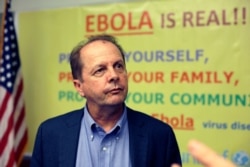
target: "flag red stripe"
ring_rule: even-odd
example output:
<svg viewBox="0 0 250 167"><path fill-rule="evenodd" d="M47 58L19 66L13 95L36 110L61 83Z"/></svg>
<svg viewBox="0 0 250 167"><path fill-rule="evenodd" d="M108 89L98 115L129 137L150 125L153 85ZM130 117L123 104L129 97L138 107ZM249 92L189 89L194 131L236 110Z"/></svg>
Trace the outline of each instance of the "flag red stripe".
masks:
<svg viewBox="0 0 250 167"><path fill-rule="evenodd" d="M22 109L20 112L21 112L15 123L15 135L16 135L21 125L24 120L25 116L25 111L23 106Z"/></svg>
<svg viewBox="0 0 250 167"><path fill-rule="evenodd" d="M5 148L7 144L8 140L8 138L10 134L13 129L14 123L14 116L13 112L12 112L8 120L8 125L6 130L3 135L1 140L1 144L0 145L3 147L0 147L0 155L2 155L3 151Z"/></svg>
<svg viewBox="0 0 250 167"><path fill-rule="evenodd" d="M25 149L28 138L28 133L27 129L26 129L18 146L16 149L16 161L19 162L21 161L23 152Z"/></svg>
<svg viewBox="0 0 250 167"><path fill-rule="evenodd" d="M6 165L6 167L13 167L15 162L15 153L13 147L10 153L9 158L7 162L8 162Z"/></svg>
<svg viewBox="0 0 250 167"><path fill-rule="evenodd" d="M10 95L7 91L2 102L2 105L0 107L0 119L1 121L4 114L7 107L8 101L9 97L10 99Z"/></svg>
<svg viewBox="0 0 250 167"><path fill-rule="evenodd" d="M17 90L16 94L14 98L14 104L13 108L14 106L14 112L17 105L18 101L18 100L22 92L23 87L23 83L22 79L21 79L17 88Z"/></svg>

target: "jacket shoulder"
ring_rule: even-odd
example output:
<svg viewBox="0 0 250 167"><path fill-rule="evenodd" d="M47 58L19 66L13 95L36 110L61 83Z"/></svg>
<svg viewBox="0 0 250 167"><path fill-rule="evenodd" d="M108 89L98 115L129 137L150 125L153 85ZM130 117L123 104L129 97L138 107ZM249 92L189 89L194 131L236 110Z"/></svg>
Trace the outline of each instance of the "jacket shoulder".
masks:
<svg viewBox="0 0 250 167"><path fill-rule="evenodd" d="M59 115L48 119L42 122L40 126L40 127L44 128L48 128L53 129L53 127L56 128L61 128L65 126L72 126L76 124L80 123L82 118L84 109L82 108L83 109L79 109L68 112L64 114Z"/></svg>

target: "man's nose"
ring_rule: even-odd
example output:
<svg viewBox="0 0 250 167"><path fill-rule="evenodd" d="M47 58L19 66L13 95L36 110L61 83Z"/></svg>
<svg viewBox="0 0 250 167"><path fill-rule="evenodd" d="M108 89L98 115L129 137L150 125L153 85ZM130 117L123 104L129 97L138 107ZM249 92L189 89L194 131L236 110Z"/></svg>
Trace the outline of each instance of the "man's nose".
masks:
<svg viewBox="0 0 250 167"><path fill-rule="evenodd" d="M119 80L119 76L117 71L115 69L111 69L110 71L109 69L109 77L108 75L109 79L109 82L114 82Z"/></svg>

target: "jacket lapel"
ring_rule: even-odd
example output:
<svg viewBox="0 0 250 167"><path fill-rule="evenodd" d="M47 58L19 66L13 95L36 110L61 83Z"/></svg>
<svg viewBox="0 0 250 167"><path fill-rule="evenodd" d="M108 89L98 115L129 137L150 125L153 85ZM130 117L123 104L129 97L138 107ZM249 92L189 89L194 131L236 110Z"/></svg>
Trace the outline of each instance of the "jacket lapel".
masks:
<svg viewBox="0 0 250 167"><path fill-rule="evenodd" d="M81 124L81 121L83 116L83 112L84 110L83 109L76 112L65 119L65 125L66 125L64 129L62 129L64 132L58 142L60 142L59 162L59 166L62 167L66 167L75 166L77 152L79 136Z"/></svg>
<svg viewBox="0 0 250 167"><path fill-rule="evenodd" d="M138 115L137 113L132 111L131 109L127 108L128 118L129 137L130 147L130 154L132 166L133 167L147 166L147 157L148 139L145 134L145 130L147 130L143 127L145 126L145 122L143 121L138 117L136 116Z"/></svg>

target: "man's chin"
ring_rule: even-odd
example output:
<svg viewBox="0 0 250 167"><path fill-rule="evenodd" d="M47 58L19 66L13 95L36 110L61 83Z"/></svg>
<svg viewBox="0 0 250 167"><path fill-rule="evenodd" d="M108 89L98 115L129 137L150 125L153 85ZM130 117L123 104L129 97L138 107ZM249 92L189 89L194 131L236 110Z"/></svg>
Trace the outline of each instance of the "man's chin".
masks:
<svg viewBox="0 0 250 167"><path fill-rule="evenodd" d="M124 101L114 101L109 103L111 107L112 106L116 106L123 105Z"/></svg>
<svg viewBox="0 0 250 167"><path fill-rule="evenodd" d="M108 105L112 106L116 106L123 105L125 99L121 98L123 99L113 99L107 103Z"/></svg>

